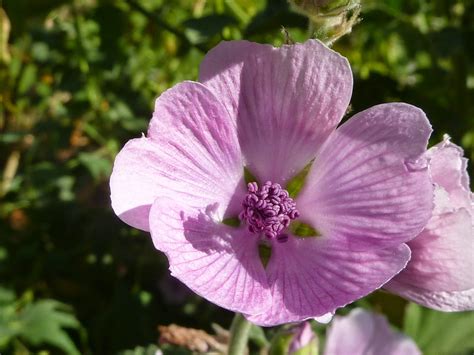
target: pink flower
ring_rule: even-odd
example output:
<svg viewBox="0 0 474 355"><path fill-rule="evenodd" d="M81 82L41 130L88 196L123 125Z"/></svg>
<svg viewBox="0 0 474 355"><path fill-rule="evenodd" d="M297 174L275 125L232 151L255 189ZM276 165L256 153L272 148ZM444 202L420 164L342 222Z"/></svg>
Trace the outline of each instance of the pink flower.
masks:
<svg viewBox="0 0 474 355"><path fill-rule="evenodd" d="M311 324L306 321L297 325L292 331L294 335L289 345L288 352L290 355L295 354L304 351L304 354L309 355L318 355L318 340L316 335L312 329Z"/></svg>
<svg viewBox="0 0 474 355"><path fill-rule="evenodd" d="M449 141L449 137L445 136L444 141L427 151L427 156L430 161L430 168L435 187L435 205L432 216L425 229L414 239L408 243L412 253L412 257L406 269L386 285L387 289L417 303L427 307L443 311L461 311L474 309L474 213L473 209L474 199L469 187L469 178L467 172L467 159L463 158L463 150Z"/></svg>
<svg viewBox="0 0 474 355"><path fill-rule="evenodd" d="M328 330L324 355L377 355L381 354L386 355L421 355L421 352L411 338L391 330L389 323L384 317L359 308L351 311L349 315L344 317L336 316Z"/></svg>
<svg viewBox="0 0 474 355"><path fill-rule="evenodd" d="M117 156L111 180L112 205L117 215L129 225L151 232L155 247L167 254L172 274L201 296L225 308L246 314L251 322L268 326L322 316L379 288L405 267L410 257L410 249L404 243L415 237L427 223L432 210L432 185L423 155L432 128L421 109L402 103L379 105L355 115L346 123L336 128L346 111L352 92L352 74L347 60L317 41L311 40L305 43L278 48L244 41L224 42L209 52L202 63L199 82L183 82L163 93L157 100L147 136L129 141ZM284 186L312 160L312 164L304 186L297 196L289 196ZM296 221L309 224L319 232L320 236L303 238L294 235L288 226ZM247 186L244 181L244 165L257 178ZM238 216L242 219L239 227L232 227L221 222ZM272 250L267 264L263 264L260 252Z"/></svg>

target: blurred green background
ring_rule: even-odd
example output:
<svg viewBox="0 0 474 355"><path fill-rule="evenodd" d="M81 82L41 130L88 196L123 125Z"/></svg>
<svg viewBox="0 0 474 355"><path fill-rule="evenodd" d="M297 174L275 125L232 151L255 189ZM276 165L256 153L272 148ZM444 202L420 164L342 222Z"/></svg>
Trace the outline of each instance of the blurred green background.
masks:
<svg viewBox="0 0 474 355"><path fill-rule="evenodd" d="M0 350L1 354L58 353L112 354L135 348L134 353L145 353L148 344L156 344L159 324L177 323L210 331L211 321L227 328L233 315L197 297L168 275L166 258L155 250L148 235L133 229L118 220L110 206L108 181L115 156L126 141L145 133L156 96L177 82L197 79L199 64L206 52L221 40L244 39L278 45L284 41L280 26L285 26L294 40L303 42L308 36L306 18L292 10L285 0L4 0L0 2L0 100ZM428 115L435 131L431 144L437 143L445 132L451 135L455 143L462 145L471 160L474 156L474 1L387 0L363 2L362 22L334 45L334 49L348 57L353 69L355 82L351 114L382 102L403 101L421 107ZM435 354L468 353L474 349L473 314L439 314L411 305L403 318L404 302L377 293L359 304L384 311L395 325L412 335L425 352Z"/></svg>

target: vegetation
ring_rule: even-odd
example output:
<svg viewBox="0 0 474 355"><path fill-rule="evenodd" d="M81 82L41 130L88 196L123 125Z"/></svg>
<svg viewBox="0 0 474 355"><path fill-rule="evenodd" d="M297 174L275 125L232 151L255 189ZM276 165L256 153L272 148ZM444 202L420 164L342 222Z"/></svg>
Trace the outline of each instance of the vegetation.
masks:
<svg viewBox="0 0 474 355"><path fill-rule="evenodd" d="M125 225L114 214L110 206L108 181L115 155L127 140L146 131L156 96L177 82L197 79L199 64L206 52L221 40L244 39L277 45L284 42L283 25L294 41L304 41L308 36L308 19L290 8L286 0L41 0L0 0L0 352L20 354L40 352L78 354L113 354L130 349L129 354L153 353L156 349L159 325L175 323L212 332L211 322L229 328L232 314L202 300L168 275L166 257L155 250L149 236ZM334 49L350 59L355 79L351 114L382 102L403 101L424 108L435 129L432 144L438 143L445 132L451 135L455 143L462 145L471 161L474 156L474 2L470 0L376 0L363 2L361 23L334 44ZM382 293L376 293L357 305L384 311L395 325L406 331L427 354L465 354L474 352L473 313L443 314L423 309ZM254 348L268 345L266 338L275 331L258 329L253 341ZM324 334L324 326L317 325L318 334Z"/></svg>

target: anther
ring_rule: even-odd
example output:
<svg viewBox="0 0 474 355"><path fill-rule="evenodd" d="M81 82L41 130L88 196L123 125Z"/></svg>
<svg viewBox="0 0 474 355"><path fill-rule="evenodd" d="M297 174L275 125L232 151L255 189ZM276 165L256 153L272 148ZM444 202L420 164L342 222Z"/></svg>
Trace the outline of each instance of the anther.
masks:
<svg viewBox="0 0 474 355"><path fill-rule="evenodd" d="M243 209L239 216L241 220L246 222L248 226L248 230L253 233L265 235L269 239L275 239L279 242L286 242L288 239L288 235L281 232L290 225L291 220L298 218L299 214L295 203L286 190L282 188L279 184L268 181L260 188L256 182L252 182L248 184L248 192L242 203Z"/></svg>

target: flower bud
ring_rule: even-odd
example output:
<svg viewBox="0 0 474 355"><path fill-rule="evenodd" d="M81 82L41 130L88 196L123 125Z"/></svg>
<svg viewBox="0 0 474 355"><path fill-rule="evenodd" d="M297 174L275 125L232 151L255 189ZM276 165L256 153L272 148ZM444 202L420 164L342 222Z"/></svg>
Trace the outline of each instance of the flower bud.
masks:
<svg viewBox="0 0 474 355"><path fill-rule="evenodd" d="M292 355L318 355L318 340L316 335L313 331L309 322L305 321L293 329L294 336L291 341L289 346L288 353Z"/></svg>
<svg viewBox="0 0 474 355"><path fill-rule="evenodd" d="M311 32L313 32L314 36L329 45L339 38L346 34L351 32L352 28L358 21L358 17L360 13L361 0L289 0L296 10L306 16L310 19Z"/></svg>

